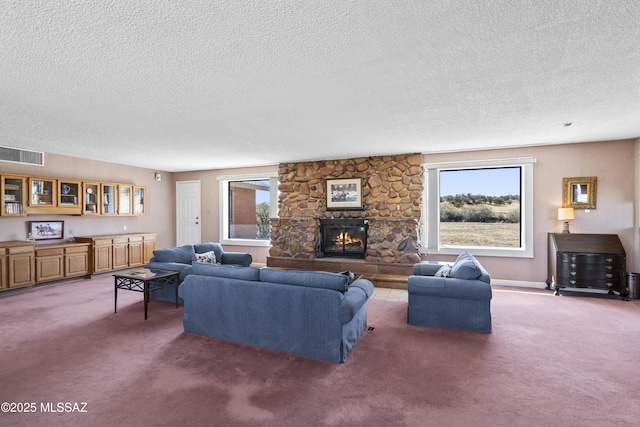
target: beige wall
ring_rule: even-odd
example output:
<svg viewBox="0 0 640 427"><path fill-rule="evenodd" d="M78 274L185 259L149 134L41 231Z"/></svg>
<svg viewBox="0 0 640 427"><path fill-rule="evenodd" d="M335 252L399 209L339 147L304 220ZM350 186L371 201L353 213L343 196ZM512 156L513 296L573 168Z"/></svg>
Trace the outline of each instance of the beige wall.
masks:
<svg viewBox="0 0 640 427"><path fill-rule="evenodd" d="M172 174L173 186L175 189L175 182L180 181L188 181L199 180L201 189L201 240L205 242L207 241L220 242L219 184L218 177L240 175L264 173L270 173L277 174L278 170L278 165L264 167L227 169L176 173ZM226 251L239 251L251 253L255 263L266 263L266 259L269 253L269 247L253 246L234 246L225 244L224 247Z"/></svg>
<svg viewBox="0 0 640 427"><path fill-rule="evenodd" d="M530 282L545 282L547 273L547 232L562 232L561 224L557 219L557 209L562 203L562 178L567 177L597 176L597 208L588 212L576 210L576 219L570 222L570 228L573 233L595 233L618 234L627 254L627 270L638 271L637 224L635 220L635 160L638 142L633 140L589 143L441 154L424 156L425 162L438 162L526 157L535 157L537 161L534 166L534 259L490 257L482 257L481 261L491 274L492 278ZM429 259L450 261L451 257L429 255Z"/></svg>
<svg viewBox="0 0 640 427"><path fill-rule="evenodd" d="M525 157L537 158L534 168L534 259L490 257L481 257L482 262L494 278L499 279L543 283L547 278L547 232L561 232L561 223L556 219L557 209L562 204L562 177L597 176L597 209L590 212L576 211L576 218L570 226L573 233L610 233L619 235L627 253L627 270L636 272L640 270L638 257L640 242L637 206L640 201L640 187L634 184L640 180L640 139L619 141L424 155L425 162L436 162ZM175 173L163 173L163 182L155 182L152 170L55 155L46 153L46 167L26 166L0 162L0 173L7 173L130 183L147 186L148 215L138 217L125 217L35 216L20 218L0 218L0 240L25 239L28 220L54 217L64 220L66 230L72 229L75 235L121 233L125 224L130 231L158 232L158 247L169 247L175 245L175 181L196 180L201 181L202 201L202 241L219 241L219 176L261 173L277 173L278 166ZM225 246L228 251L246 251L252 253L255 262L265 263L269 247ZM429 259L451 260L451 257L429 255Z"/></svg>
<svg viewBox="0 0 640 427"><path fill-rule="evenodd" d="M65 236L71 229L74 236L134 232L158 232L158 247L169 247L174 245L175 237L175 225L174 189L171 174L163 172L163 181L155 182L153 170L45 153L45 167L22 165L0 161L0 174L19 174L23 175L120 183L141 185L146 187L147 214L142 216L100 217L61 215L30 215L26 217L10 218L0 217L0 241L13 240L25 240L28 221L52 219L64 220ZM126 224L128 231L123 231Z"/></svg>

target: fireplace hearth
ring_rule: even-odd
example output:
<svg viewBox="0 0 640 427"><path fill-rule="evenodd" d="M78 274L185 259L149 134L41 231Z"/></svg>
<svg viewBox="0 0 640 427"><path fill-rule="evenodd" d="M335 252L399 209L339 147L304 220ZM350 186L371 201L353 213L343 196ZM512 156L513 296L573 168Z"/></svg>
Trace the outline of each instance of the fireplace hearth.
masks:
<svg viewBox="0 0 640 427"><path fill-rule="evenodd" d="M321 252L318 256L338 257L364 258L366 253L368 225L368 221L361 219L320 219L320 241Z"/></svg>

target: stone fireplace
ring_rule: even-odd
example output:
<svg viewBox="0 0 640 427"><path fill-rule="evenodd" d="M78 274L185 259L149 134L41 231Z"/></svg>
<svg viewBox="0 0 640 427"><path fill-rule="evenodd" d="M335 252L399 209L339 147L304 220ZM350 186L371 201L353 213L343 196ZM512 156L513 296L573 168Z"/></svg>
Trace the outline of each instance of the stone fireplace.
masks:
<svg viewBox="0 0 640 427"><path fill-rule="evenodd" d="M316 255L319 257L339 257L364 258L366 253L368 229L368 221L363 219L320 219L320 252Z"/></svg>
<svg viewBox="0 0 640 427"><path fill-rule="evenodd" d="M367 224L366 242L346 241L330 249L324 260L336 262L341 258L345 258L349 268L364 261L363 270L370 271L369 266L386 265L385 271L392 271L401 264L404 272L407 266L420 262L418 236L419 223L422 212L423 178L423 161L421 154L403 154L397 155L297 163L279 164L279 192L278 217L271 220L271 246L267 265L296 268L298 264L308 268L311 261L320 261L328 241L320 229L320 221L330 220L363 221ZM350 210L327 210L327 180L360 178L362 185L362 208ZM284 263L287 259L298 263Z"/></svg>

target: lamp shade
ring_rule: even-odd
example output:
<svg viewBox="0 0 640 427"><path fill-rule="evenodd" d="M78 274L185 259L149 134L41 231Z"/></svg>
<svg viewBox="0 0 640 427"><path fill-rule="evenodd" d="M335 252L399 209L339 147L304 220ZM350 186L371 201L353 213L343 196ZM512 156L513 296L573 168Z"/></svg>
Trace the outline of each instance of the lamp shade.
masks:
<svg viewBox="0 0 640 427"><path fill-rule="evenodd" d="M566 221L575 219L574 210L573 208L559 208L558 211L558 220Z"/></svg>

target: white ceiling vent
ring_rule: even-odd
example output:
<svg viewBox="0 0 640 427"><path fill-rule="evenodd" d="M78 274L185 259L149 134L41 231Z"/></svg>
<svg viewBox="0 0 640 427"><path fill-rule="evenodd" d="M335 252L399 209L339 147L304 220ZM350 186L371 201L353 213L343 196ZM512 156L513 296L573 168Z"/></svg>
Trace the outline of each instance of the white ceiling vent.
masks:
<svg viewBox="0 0 640 427"><path fill-rule="evenodd" d="M20 149L9 147L0 146L0 161L33 165L44 166L44 152L40 152Z"/></svg>

